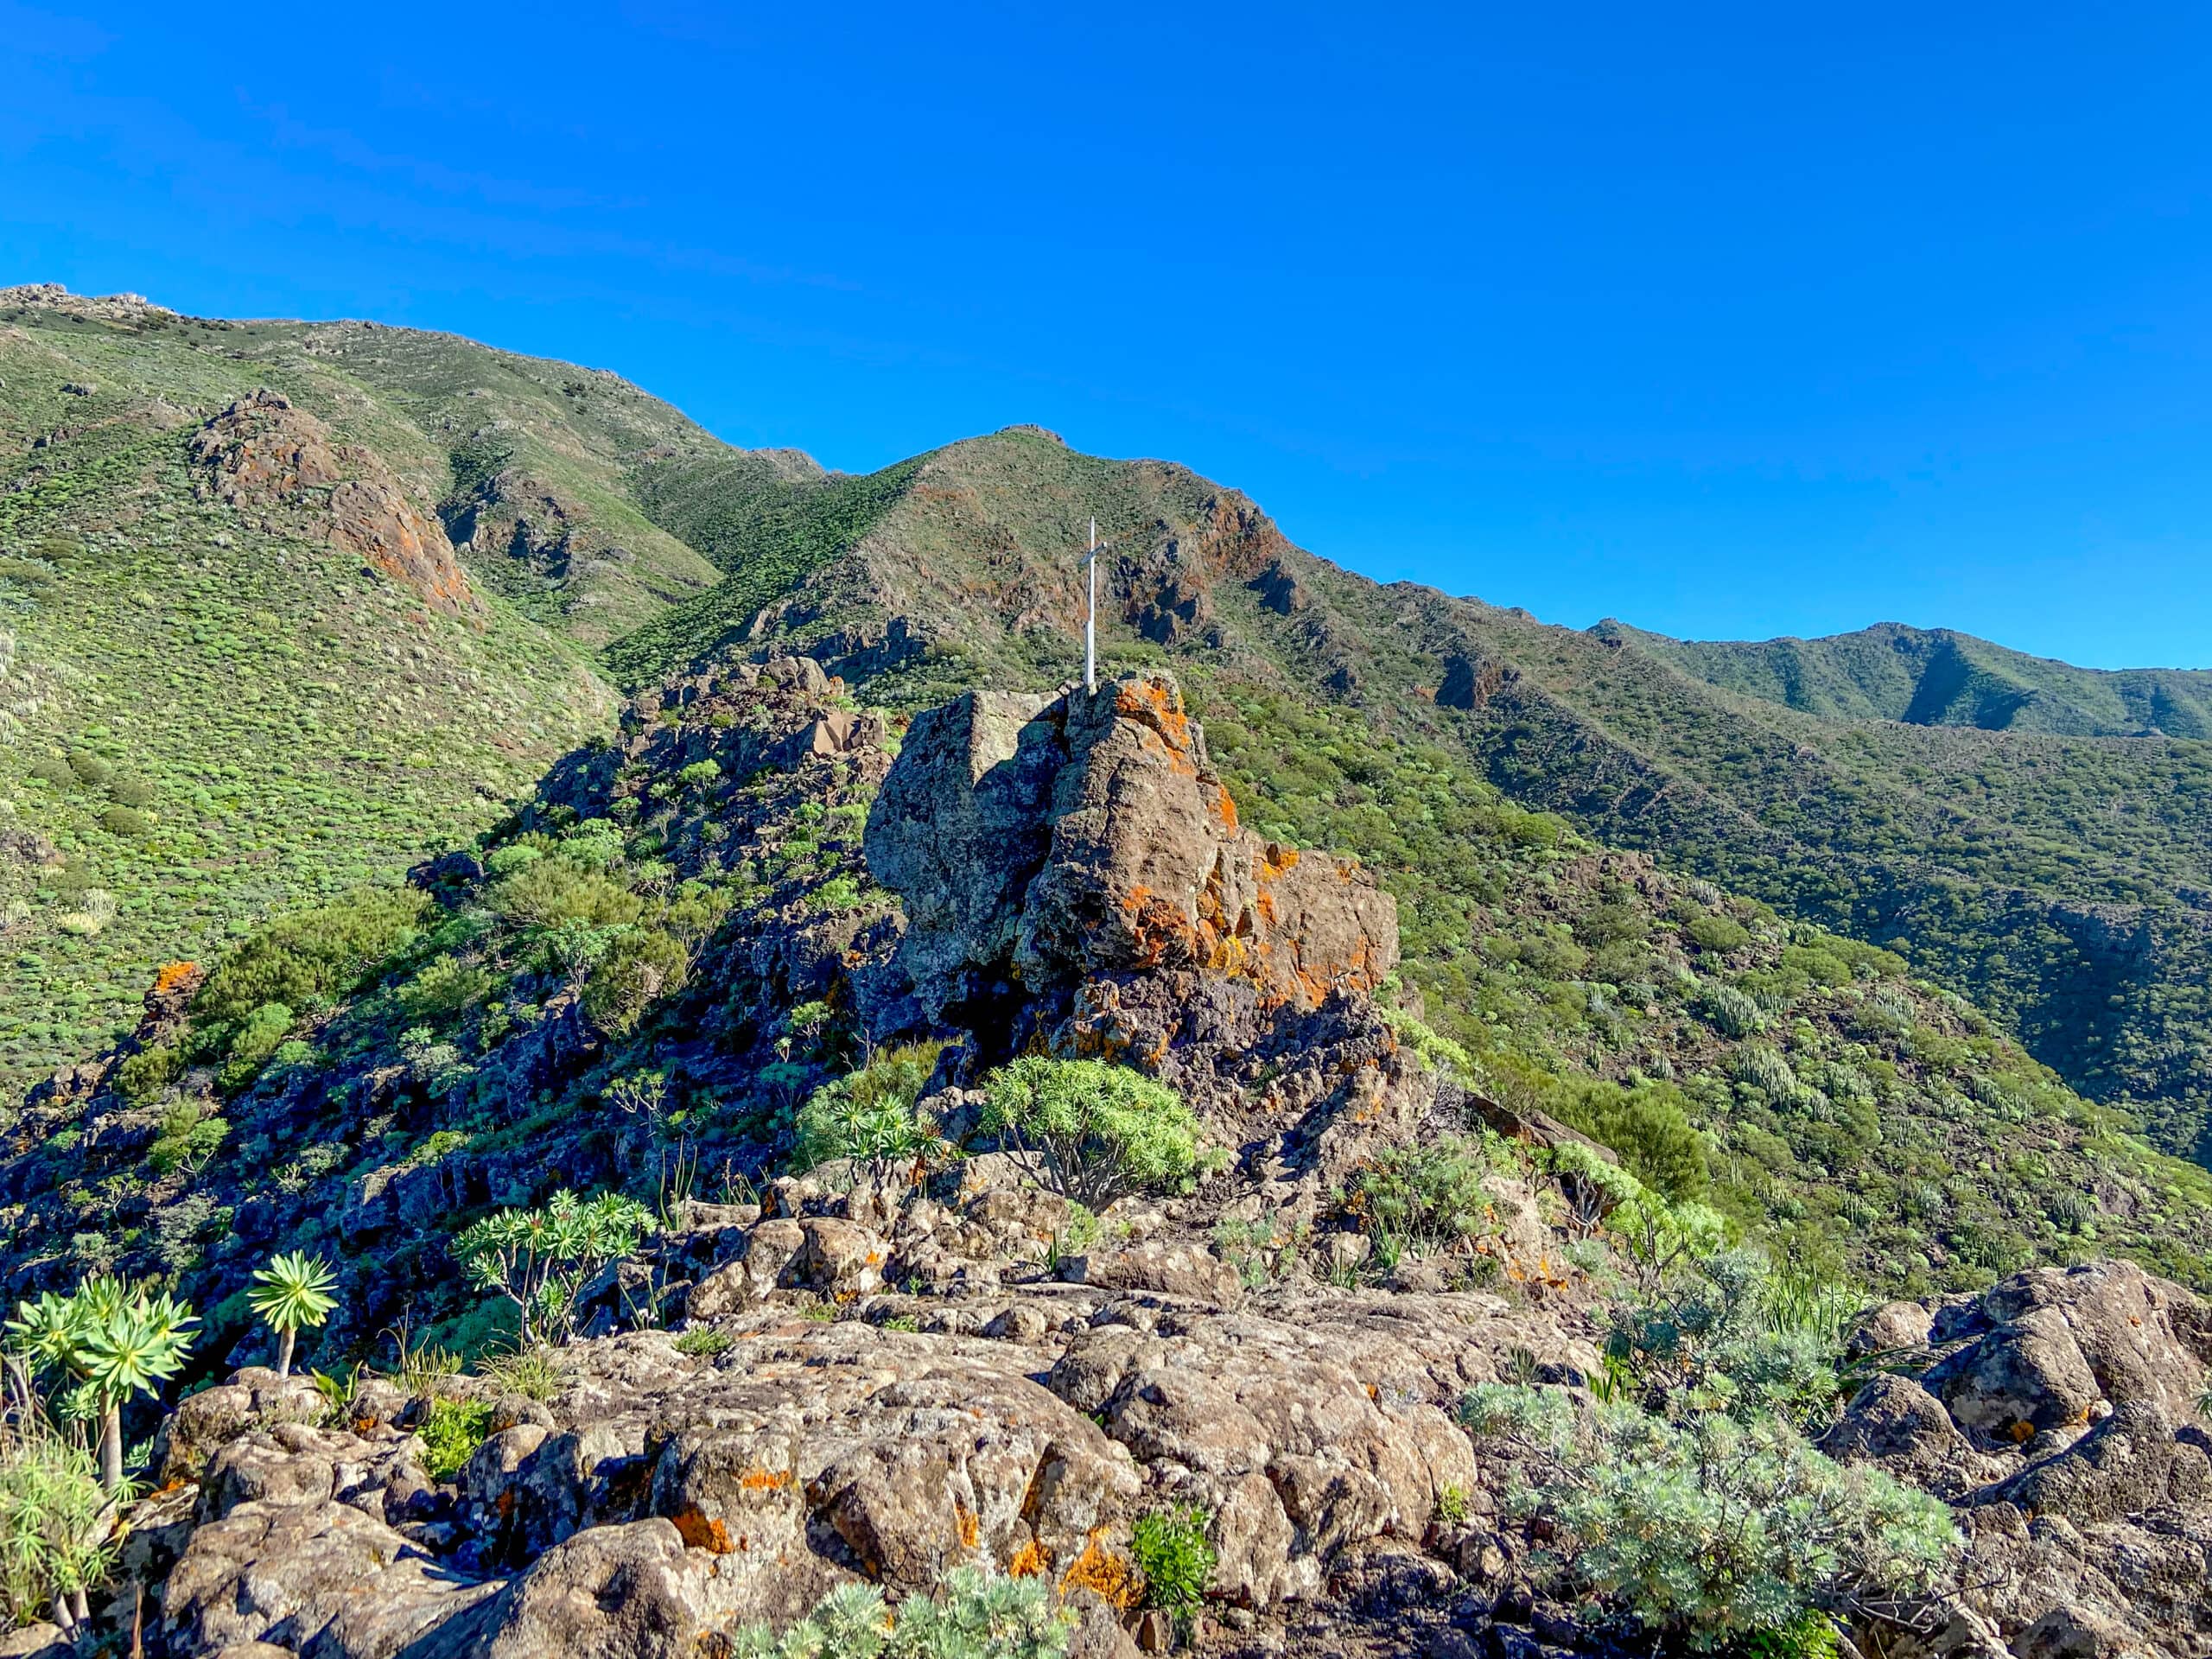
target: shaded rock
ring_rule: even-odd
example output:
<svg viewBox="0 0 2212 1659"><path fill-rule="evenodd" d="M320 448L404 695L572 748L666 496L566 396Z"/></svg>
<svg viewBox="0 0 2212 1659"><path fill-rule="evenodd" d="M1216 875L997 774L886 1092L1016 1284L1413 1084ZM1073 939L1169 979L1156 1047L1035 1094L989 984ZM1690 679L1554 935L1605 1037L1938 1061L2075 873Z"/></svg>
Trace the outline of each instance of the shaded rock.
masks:
<svg viewBox="0 0 2212 1659"><path fill-rule="evenodd" d="M1941 1402L1910 1377L1883 1373L1871 1379L1850 1402L1843 1415L1819 1440L1819 1450L1841 1462L1873 1462L1898 1479L1953 1500L1999 1475L2002 1465L1978 1452L1958 1428Z"/></svg>

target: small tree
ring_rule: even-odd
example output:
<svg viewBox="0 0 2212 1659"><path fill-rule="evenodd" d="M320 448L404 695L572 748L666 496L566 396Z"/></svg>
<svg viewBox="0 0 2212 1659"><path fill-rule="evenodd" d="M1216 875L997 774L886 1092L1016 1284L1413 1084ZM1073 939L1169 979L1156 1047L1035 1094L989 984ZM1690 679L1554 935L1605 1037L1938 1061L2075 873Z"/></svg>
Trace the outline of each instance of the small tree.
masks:
<svg viewBox="0 0 2212 1659"><path fill-rule="evenodd" d="M586 1281L608 1262L635 1250L652 1221L642 1204L611 1192L585 1201L564 1188L537 1210L504 1209L480 1220L459 1235L453 1248L475 1285L500 1293L518 1308L521 1346L565 1340L573 1330L575 1300Z"/></svg>
<svg viewBox="0 0 2212 1659"><path fill-rule="evenodd" d="M329 1263L321 1257L310 1258L297 1251L276 1255L267 1268L255 1271L253 1277L259 1287L249 1293L249 1304L279 1335L278 1376L289 1377L298 1330L321 1325L338 1304L329 1293L336 1282Z"/></svg>
<svg viewBox="0 0 2212 1659"><path fill-rule="evenodd" d="M1173 1187L1192 1177L1198 1163L1198 1121L1172 1090L1133 1071L1097 1062L1032 1057L1016 1061L993 1075L987 1084L982 1127L1000 1135L1001 1146L1034 1179L1063 1196L1097 1211L1132 1192Z"/></svg>
<svg viewBox="0 0 2212 1659"><path fill-rule="evenodd" d="M189 1308L166 1293L156 1295L144 1287L131 1288L109 1277L87 1278L67 1300L44 1293L36 1302L23 1302L6 1328L20 1350L39 1368L58 1372L76 1382L82 1407L100 1423L99 1448L102 1488L111 1495L123 1488L121 1408L135 1393L155 1393L180 1367L190 1347L189 1328L199 1322Z"/></svg>

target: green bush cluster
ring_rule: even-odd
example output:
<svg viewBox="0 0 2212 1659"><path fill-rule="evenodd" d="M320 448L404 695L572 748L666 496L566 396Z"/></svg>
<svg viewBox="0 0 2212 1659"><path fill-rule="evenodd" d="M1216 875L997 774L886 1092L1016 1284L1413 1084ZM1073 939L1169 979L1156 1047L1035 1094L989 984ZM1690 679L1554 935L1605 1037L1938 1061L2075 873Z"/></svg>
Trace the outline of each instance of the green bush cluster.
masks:
<svg viewBox="0 0 2212 1659"><path fill-rule="evenodd" d="M1185 1504L1148 1511L1131 1524L1131 1555L1142 1577L1145 1604L1186 1619L1197 1608L1208 1590L1217 1563L1217 1553L1211 1539L1212 1516L1198 1505Z"/></svg>
<svg viewBox="0 0 2212 1659"><path fill-rule="evenodd" d="M796 1115L793 1126L797 1157L801 1168L812 1168L833 1160L850 1160L880 1180L937 1155L944 1145L933 1127L921 1120L915 1108L945 1045L932 1041L896 1046L878 1052L865 1067L817 1088Z"/></svg>
<svg viewBox="0 0 2212 1659"><path fill-rule="evenodd" d="M1133 1071L1097 1061L1028 1057L1003 1067L986 1079L982 1128L1000 1136L1003 1147L1042 1185L1093 1210L1102 1210L1121 1197L1141 1191L1171 1191L1192 1179L1197 1170L1198 1127L1196 1118L1172 1090Z"/></svg>
<svg viewBox="0 0 2212 1659"><path fill-rule="evenodd" d="M1501 1384L1477 1388L1464 1403L1463 1420L1488 1455L1512 1459L1519 1477L1510 1500L1516 1513L1544 1521L1554 1539L1535 1565L1548 1580L1574 1594L1602 1596L1643 1624L1655 1639L1715 1651L1760 1640L1792 1648L1811 1618L1847 1617L1871 1605L1928 1592L1959 1538L1945 1505L1868 1466L1841 1467L1814 1450L1782 1419L1705 1411L1676 1421L1625 1402L1581 1408L1564 1389Z"/></svg>
<svg viewBox="0 0 2212 1659"><path fill-rule="evenodd" d="M488 1438L494 1409L489 1402L438 1396L429 1401L415 1429L422 1442L423 1469L436 1480L450 1481L459 1474L476 1449Z"/></svg>
<svg viewBox="0 0 2212 1659"><path fill-rule="evenodd" d="M1058 1605L1048 1580L1041 1577L1002 1578L964 1565L947 1573L936 1597L912 1594L892 1609L874 1585L851 1585L832 1592L811 1613L779 1635L765 1624L742 1627L732 1637L733 1659L1060 1659L1067 1651L1073 1617Z"/></svg>

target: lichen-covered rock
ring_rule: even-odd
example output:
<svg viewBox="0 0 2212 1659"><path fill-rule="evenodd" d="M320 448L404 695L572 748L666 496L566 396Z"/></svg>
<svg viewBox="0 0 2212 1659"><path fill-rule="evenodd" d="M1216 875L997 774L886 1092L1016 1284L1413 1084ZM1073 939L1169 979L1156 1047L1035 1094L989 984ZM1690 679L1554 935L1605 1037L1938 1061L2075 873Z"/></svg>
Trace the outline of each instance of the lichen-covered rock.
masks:
<svg viewBox="0 0 2212 1659"><path fill-rule="evenodd" d="M246 512L299 512L322 539L404 584L434 608L458 614L481 609L440 520L415 506L385 463L367 448L336 442L321 420L276 391L262 389L240 398L204 426L194 440L193 451L209 493Z"/></svg>
<svg viewBox="0 0 2212 1659"><path fill-rule="evenodd" d="M2212 1352L2212 1313L2197 1297L2126 1262L2106 1262L2074 1268L2037 1268L2015 1275L1986 1293L1979 1304L1938 1325L1937 1339L1974 1338L1936 1364L1925 1379L1961 1428L1991 1444L2023 1443L2040 1434L2063 1437L2085 1431L2100 1404L2153 1403L2171 1421L2193 1414Z"/></svg>
<svg viewBox="0 0 2212 1659"><path fill-rule="evenodd" d="M1334 991L1373 989L1397 962L1395 903L1351 862L1266 842L1245 830L1172 680L1156 677L1122 680L1049 700L972 692L916 720L870 813L866 848L873 876L904 898L910 925L898 959L932 1019L1019 983L1028 991L1105 975L1184 969L1251 983L1264 1006L1315 1007Z"/></svg>

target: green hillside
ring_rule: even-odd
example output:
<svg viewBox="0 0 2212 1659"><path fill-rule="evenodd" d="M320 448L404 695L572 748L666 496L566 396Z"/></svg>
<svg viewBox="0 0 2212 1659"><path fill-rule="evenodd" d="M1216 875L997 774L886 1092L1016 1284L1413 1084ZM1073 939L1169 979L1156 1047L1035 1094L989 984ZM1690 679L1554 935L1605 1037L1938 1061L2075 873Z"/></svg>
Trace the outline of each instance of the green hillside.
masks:
<svg viewBox="0 0 2212 1659"><path fill-rule="evenodd" d="M1294 547L1250 500L1173 464L1087 457L1033 426L955 443L864 477L827 474L797 452L736 452L619 378L376 324L226 323L17 291L0 301L6 440L22 458L5 505L10 692L28 747L7 798L62 863L10 855L9 949L29 951L26 1011L0 1028L11 1077L64 1058L130 1003L139 971L283 898L398 864L490 810L565 741L603 722L596 683L573 648L597 646L605 678L629 689L718 657L808 650L884 705L911 709L969 683L1052 684L1077 670L1083 537L1094 514L1103 532L1101 647L1110 664L1154 663L1362 726L1379 745L1419 746L1510 798L1817 926L1894 950L1919 974L1971 997L2075 1087L2142 1122L2162 1146L2202 1155L2212 1059L2212 744L2196 741L2202 673L2081 671L1954 634L1884 626L1827 641L1686 645L1609 623L1586 633L1410 585L1378 586ZM366 606L406 601L295 539L275 564L256 523L226 524L190 461L191 435L236 397L268 385L367 454L450 537L479 606L472 621L425 610L407 649L375 633ZM141 901L157 919L124 951L130 921L99 924L64 888L99 887L107 785L31 779L80 751L128 774L155 772L164 744L195 759L198 792L216 800L209 765L237 766L256 811L297 813L300 791L272 771L346 753L391 756L413 802L343 760L315 785L391 831L318 830L217 853L194 843L190 905ZM114 711L149 674L195 695L257 646L240 617L299 618L298 650L317 658L334 593L351 594L328 631L360 627L363 655L308 677L261 659L262 702L219 693L221 716L170 718L149 738ZM417 735L355 728L307 750L264 715L302 693L307 678L329 680L349 699L419 711ZM116 625L117 611L63 603L73 558L130 559L97 583L180 607L168 632ZM100 684L60 698L63 664L111 658ZM530 712L487 715L473 697L479 683ZM147 488L164 493L176 527L132 504Z"/></svg>
<svg viewBox="0 0 2212 1659"><path fill-rule="evenodd" d="M1922 630L1891 623L1823 639L1737 642L1678 641L1608 620L1593 632L1631 641L1713 685L1817 715L2082 736L2212 737L2212 671L2152 669L2101 671L2035 657L1950 630Z"/></svg>

